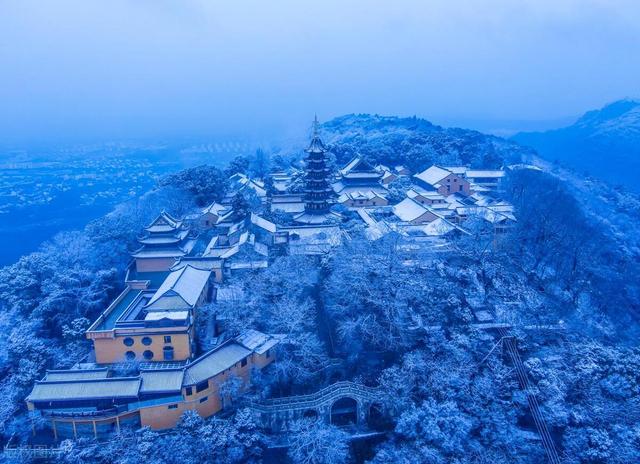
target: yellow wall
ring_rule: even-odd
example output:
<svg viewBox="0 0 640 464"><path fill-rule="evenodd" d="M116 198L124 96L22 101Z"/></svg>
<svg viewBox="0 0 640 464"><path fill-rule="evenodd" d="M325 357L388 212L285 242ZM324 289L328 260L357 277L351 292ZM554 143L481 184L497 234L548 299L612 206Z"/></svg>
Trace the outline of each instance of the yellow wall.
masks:
<svg viewBox="0 0 640 464"><path fill-rule="evenodd" d="M182 388L183 401L142 408L139 411L141 425L156 430L168 429L176 426L184 411L195 410L203 417L208 417L220 411L223 407L223 402L220 397L220 388L232 375L241 378L244 382L244 387L248 387L252 368L262 368L275 360L275 353L272 349L270 356L254 354L247 358L247 365L242 367L240 362L214 377L208 380L208 385L206 389L200 392L196 392L195 384L192 388L192 395L187 395L187 387ZM85 426L93 421L71 419L63 420L56 419L56 422L76 422L76 424ZM83 427L78 429L78 436L89 436L94 433L92 428ZM120 416L121 422L125 416L130 416L137 413L127 412ZM108 423L115 422L116 418L108 418L101 423ZM33 404L27 402L28 409L33 409ZM176 409L169 409L169 405L177 405ZM206 401L200 401L206 397ZM97 423L102 422L97 419Z"/></svg>
<svg viewBox="0 0 640 464"><path fill-rule="evenodd" d="M271 349L273 350L269 350L270 355L268 358L266 353L262 355L254 354L253 357L253 365L257 368L261 369L271 363L275 360L275 350Z"/></svg>
<svg viewBox="0 0 640 464"><path fill-rule="evenodd" d="M147 361L143 356L144 351L149 350L154 353L152 361L163 361L163 346L172 346L174 349L174 361L179 361L191 358L191 348L190 337L188 333L177 334L168 332L167 333L150 335L133 335L117 336L114 338L102 338L94 339L94 346L96 357L96 362L100 364L109 363L121 362L126 360L126 351L132 351L137 354L135 360L140 361ZM127 337L134 339L134 343L131 347L124 345L123 340ZM142 340L145 336L152 339L151 345L147 346L142 344ZM171 336L171 343L164 343L164 335Z"/></svg>

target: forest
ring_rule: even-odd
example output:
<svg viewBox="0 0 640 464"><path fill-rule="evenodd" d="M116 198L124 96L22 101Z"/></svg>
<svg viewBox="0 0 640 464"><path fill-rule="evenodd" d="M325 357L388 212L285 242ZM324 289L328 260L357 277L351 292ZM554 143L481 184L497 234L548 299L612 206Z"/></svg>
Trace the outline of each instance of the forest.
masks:
<svg viewBox="0 0 640 464"><path fill-rule="evenodd" d="M458 237L446 253L400 247L394 235L370 242L356 221L345 223L350 239L326 257L278 256L268 268L234 275L227 285L236 289L235 299L203 308L204 316L226 320L231 328L250 327L287 336L275 367L256 379L249 395L264 398L313 392L335 380L324 367L340 359L340 378L383 389L394 415L378 439L360 447L341 428L318 421L301 420L288 432L286 456L293 463L442 463L475 464L502 462L539 463L547 460L531 419L526 399L507 357L492 351L497 340L472 324L474 310L491 310L498 320L511 324L532 385L563 462L574 464L627 463L640 461L640 351L637 346L640 291L638 249L596 216L577 198L571 183L546 171L525 169L510 171L505 188L506 198L514 204L518 221L506 235L499 238L482 231ZM113 212L77 231L59 233L37 251L0 270L0 376L2 440L28 441L33 427L23 399L47 369L68 367L86 355L89 343L83 336L88 325L122 289L123 273L139 232L162 208L177 216L224 197L228 175L236 172L263 173L271 167L299 166L301 153L277 153L270 157L261 152L252 157L238 157L223 170L205 165L164 177L153 190L116 208ZM63 442L60 462L258 463L273 459L270 436L240 403L232 412L206 420L186 413L176 431L126 430L106 443L83 439ZM338 163L358 152L378 163L403 164L413 169L435 162L493 167L525 159L531 152L510 142L469 131L443 129L421 120L359 116L341 117L322 126ZM247 197L246 214L260 206Z"/></svg>

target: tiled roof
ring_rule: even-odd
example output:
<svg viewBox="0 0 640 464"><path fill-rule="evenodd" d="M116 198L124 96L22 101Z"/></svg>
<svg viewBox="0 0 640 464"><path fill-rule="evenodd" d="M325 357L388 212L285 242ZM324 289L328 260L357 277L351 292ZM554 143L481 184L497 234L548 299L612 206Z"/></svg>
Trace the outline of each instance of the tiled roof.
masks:
<svg viewBox="0 0 640 464"><path fill-rule="evenodd" d="M156 370L150 370L142 371L140 375L142 382L140 389L140 393L172 392L181 390L184 374L184 369L158 369Z"/></svg>
<svg viewBox="0 0 640 464"><path fill-rule="evenodd" d="M430 185L434 186L453 172L439 167L434 165L422 172L415 175L415 177L421 180Z"/></svg>
<svg viewBox="0 0 640 464"><path fill-rule="evenodd" d="M232 341L206 354L185 368L184 385L192 385L212 377L229 368L253 352L238 343Z"/></svg>
<svg viewBox="0 0 640 464"><path fill-rule="evenodd" d="M279 343L284 336L267 334L251 329L244 331L244 332L236 338L237 342L246 347L246 348L259 354L263 354L268 350Z"/></svg>
<svg viewBox="0 0 640 464"><path fill-rule="evenodd" d="M100 368L96 369L83 369L61 370L48 370L44 379L44 381L69 381L82 380L103 379L108 377L110 371L106 368Z"/></svg>
<svg viewBox="0 0 640 464"><path fill-rule="evenodd" d="M187 307L193 307L202 293L206 285L211 274L211 270L206 270L198 269L189 265L187 265L182 268L170 273L160 287L147 304L147 310L166 309L179 309Z"/></svg>
<svg viewBox="0 0 640 464"><path fill-rule="evenodd" d="M41 382L37 382L28 398L29 401L54 401L92 399L133 398L137 397L141 381L140 378L134 378L122 377L116 378L69 381Z"/></svg>
<svg viewBox="0 0 640 464"><path fill-rule="evenodd" d="M429 211L429 209L418 203L410 198L406 198L399 203L393 206L393 212L400 220L408 222L408 221L412 221L420 217Z"/></svg>

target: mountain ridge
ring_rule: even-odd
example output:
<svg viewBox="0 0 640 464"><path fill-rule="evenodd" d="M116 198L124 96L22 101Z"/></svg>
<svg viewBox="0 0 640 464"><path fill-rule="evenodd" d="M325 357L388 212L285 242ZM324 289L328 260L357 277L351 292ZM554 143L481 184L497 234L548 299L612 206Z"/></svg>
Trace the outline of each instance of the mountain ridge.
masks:
<svg viewBox="0 0 640 464"><path fill-rule="evenodd" d="M588 111L570 126L543 132L520 132L509 139L534 149L544 158L580 172L585 173L636 192L640 192L640 99L625 98L608 104L599 109Z"/></svg>

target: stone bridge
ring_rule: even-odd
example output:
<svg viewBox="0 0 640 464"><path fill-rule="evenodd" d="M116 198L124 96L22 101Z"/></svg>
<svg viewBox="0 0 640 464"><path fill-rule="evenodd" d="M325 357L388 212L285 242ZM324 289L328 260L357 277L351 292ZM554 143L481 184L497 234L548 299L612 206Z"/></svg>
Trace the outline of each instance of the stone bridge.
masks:
<svg viewBox="0 0 640 464"><path fill-rule="evenodd" d="M381 420L385 417L387 412L385 407L384 396L380 390L348 381L340 381L312 394L279 398L249 403L248 406L258 413L263 425L275 432L286 430L290 426L291 422L303 418L320 418L329 423L341 426L352 424L362 425Z"/></svg>

